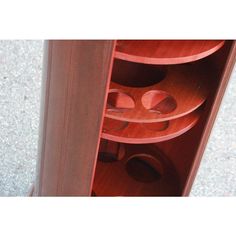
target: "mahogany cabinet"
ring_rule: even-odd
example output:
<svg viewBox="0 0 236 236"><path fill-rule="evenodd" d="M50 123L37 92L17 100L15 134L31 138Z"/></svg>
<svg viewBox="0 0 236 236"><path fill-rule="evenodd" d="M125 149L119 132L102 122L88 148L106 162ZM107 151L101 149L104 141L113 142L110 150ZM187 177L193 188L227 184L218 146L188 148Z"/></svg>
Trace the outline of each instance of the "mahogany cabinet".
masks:
<svg viewBox="0 0 236 236"><path fill-rule="evenodd" d="M56 41L45 41L43 87L41 106L41 117L39 151L39 158L37 170L37 176L32 195L37 196L187 196L190 191L218 110L235 62L236 52L235 42L228 40L95 40Z"/></svg>

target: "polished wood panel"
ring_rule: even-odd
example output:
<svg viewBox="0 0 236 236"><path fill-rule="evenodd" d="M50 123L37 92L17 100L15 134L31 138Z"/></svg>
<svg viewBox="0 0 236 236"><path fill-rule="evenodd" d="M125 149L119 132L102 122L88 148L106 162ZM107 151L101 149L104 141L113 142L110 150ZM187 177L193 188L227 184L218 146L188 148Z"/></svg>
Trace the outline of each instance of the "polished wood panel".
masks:
<svg viewBox="0 0 236 236"><path fill-rule="evenodd" d="M188 196L193 182L225 89L236 59L236 46L234 41L221 41L210 49L199 48L199 53L194 56L196 41L192 42L192 49L186 50L188 41L181 41L186 48L178 54L177 58L171 57L164 64L176 63L190 58L196 62L179 65L166 65L162 66L130 62L118 59L113 60L115 55L115 41L103 41L79 40L75 41L50 41L45 45L44 72L40 136L38 174L36 183L29 195L38 196L93 196ZM173 69L178 76L172 77L164 88L154 87L165 82ZM138 108L137 101L141 103L147 113L142 113L137 117ZM184 127L188 121L176 123L186 118L190 123L188 133ZM165 133L170 136L165 140L158 139L158 135ZM115 116L105 118L102 131L103 117L109 113ZM137 112L132 116L125 116L133 110ZM140 144L125 144L119 142L136 142ZM196 117L196 122L191 123L190 117ZM173 133L174 128L179 136L174 138ZM112 138L104 139L100 138L111 134ZM187 108L181 112L174 114L180 108ZM188 57L184 53L188 51L192 55ZM109 84L113 67L112 83ZM151 144L142 144L146 142L156 142ZM186 75L185 81L180 79ZM181 126L184 131L181 136ZM167 131L172 127L172 132ZM154 112L156 116L152 119Z"/></svg>
<svg viewBox="0 0 236 236"><path fill-rule="evenodd" d="M126 149L126 154L124 158L120 161L108 162L104 162L98 161L97 164L95 177L93 186L93 190L97 196L178 196L180 193L178 178L178 176L172 164L164 154L160 152L157 148L152 145L125 145ZM129 162L131 158L135 158L139 158L146 159L150 166L156 160L158 167L160 170L160 178L153 181L148 181L146 176L144 172L142 177L142 175L137 177L140 179L144 178L143 181L135 179L135 173L133 172L131 176L127 167L128 160ZM133 171L137 171L139 173L142 171L137 163L136 167Z"/></svg>
<svg viewBox="0 0 236 236"><path fill-rule="evenodd" d="M44 92L42 96L44 99L41 117L41 140L39 148L39 168L37 182L35 188L35 194L39 196L56 196L61 195L66 196L71 195L86 196L90 195L92 182L95 168L103 117L107 91L110 77L114 50L114 41L76 40L78 41L49 41L45 53L47 60L47 68L44 68L45 73L44 80Z"/></svg>
<svg viewBox="0 0 236 236"><path fill-rule="evenodd" d="M159 122L178 118L187 115L201 106L206 99L210 85L208 81L214 76L211 70L208 70L209 66L207 62L201 63L192 63L192 64L168 66L166 69L166 74L164 77L162 71L161 74L162 79L160 82L150 86L142 87L134 87L121 85L127 80L135 74L136 79L132 82L134 83L139 80L140 76L145 76L138 70L137 66L129 63L116 64L116 61L113 69L112 80L109 92L112 93L122 93L126 94L126 97L122 96L117 96L111 102L108 95L108 103L113 104L113 106L108 106L106 110L105 116L109 118L131 122L142 123ZM158 67L155 68L151 67L153 77L158 76L163 69ZM127 96L130 97L131 102L127 102ZM145 79L148 80L151 76L146 75ZM138 67L144 67L141 63ZM132 108L133 103L136 105ZM146 67L145 71L149 69Z"/></svg>
<svg viewBox="0 0 236 236"><path fill-rule="evenodd" d="M200 59L206 57L215 52L224 45L224 40L118 40L117 44L116 49L115 57L119 59L140 63L153 64L177 64L195 61Z"/></svg>
<svg viewBox="0 0 236 236"><path fill-rule="evenodd" d="M167 140L172 139L186 132L194 126L197 122L201 114L201 110L197 110L185 116L173 120L155 123L131 123L123 122L123 126L118 124L116 120L114 120L107 118L104 119L103 129L102 134L102 138L118 142L138 144L163 142Z"/></svg>
<svg viewBox="0 0 236 236"><path fill-rule="evenodd" d="M211 106L209 109L209 113L204 122L204 128L202 134L201 134L196 153L195 153L193 161L189 170L189 174L182 193L183 196L188 196L190 192L200 164L201 160L209 138L212 129L219 109L226 89L236 61L236 41L229 41L227 46L220 56L221 57L212 58L213 62L218 65L217 70L219 74L219 81L211 99ZM198 133L201 129L200 126Z"/></svg>
<svg viewBox="0 0 236 236"><path fill-rule="evenodd" d="M205 104L203 112L200 119L196 125L190 130L184 134L174 139L164 142L155 144L163 152L164 152L167 157L171 159L179 175L182 192L181 196L188 196L190 192L193 183L208 140L210 132L220 105L223 93L229 79L232 68L235 62L236 50L235 43L231 41L227 41L224 47L215 54L212 55L209 59L212 65L209 69L217 72L213 79L208 81L211 85L211 89ZM224 73L227 71L227 74Z"/></svg>

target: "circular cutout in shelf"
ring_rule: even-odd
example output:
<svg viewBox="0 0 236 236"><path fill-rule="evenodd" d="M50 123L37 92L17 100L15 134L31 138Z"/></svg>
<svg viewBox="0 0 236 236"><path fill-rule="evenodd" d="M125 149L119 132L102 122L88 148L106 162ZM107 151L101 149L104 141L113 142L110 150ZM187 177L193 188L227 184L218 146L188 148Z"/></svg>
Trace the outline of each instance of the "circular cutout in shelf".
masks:
<svg viewBox="0 0 236 236"><path fill-rule="evenodd" d="M110 109L106 110L105 116L117 120L138 123L150 123L166 121L182 117L192 112L201 106L205 102L210 86L210 84L206 82L209 81L209 77L214 77L210 74L213 70L209 70L209 64L205 63L194 63L191 65L176 65L168 67L168 72L163 80L156 84L148 87L129 87L121 85L111 81L110 86L111 91L116 90L123 91L130 96L135 104L135 107L131 109L123 109L122 112L117 112ZM122 102L122 95L118 99L120 104L125 104L125 98ZM138 65L142 67L143 63ZM120 68L121 74L122 72L122 68ZM111 75L115 77L115 74Z"/></svg>
<svg viewBox="0 0 236 236"><path fill-rule="evenodd" d="M113 68L113 72L112 81L118 84L129 87L146 87L151 86L160 82L166 77L167 72L167 68L162 66L150 65L145 65L139 66L141 65L137 63L127 62L120 60L115 60L114 63Z"/></svg>
<svg viewBox="0 0 236 236"><path fill-rule="evenodd" d="M98 196L180 196L180 186L178 174L171 160L154 145L124 145L125 149L125 157L119 161L113 162L108 165L102 162L97 162L97 164L94 181L93 188L97 195Z"/></svg>
<svg viewBox="0 0 236 236"><path fill-rule="evenodd" d="M163 168L161 163L154 157L150 155L144 154L138 154L129 158L127 162L126 163L126 170L129 175L137 181L146 183L150 183L159 180L163 174Z"/></svg>
<svg viewBox="0 0 236 236"><path fill-rule="evenodd" d="M132 109L136 106L135 105L134 101L132 97L126 93L122 91L114 89L113 89L109 91L107 101L107 110L112 111L118 112L122 112L125 110Z"/></svg>
<svg viewBox="0 0 236 236"><path fill-rule="evenodd" d="M177 103L175 99L170 95L167 93L163 91L157 90L150 90L143 95L141 99L144 107L151 112L155 112L159 114L168 114L172 112L176 109L177 105Z"/></svg>

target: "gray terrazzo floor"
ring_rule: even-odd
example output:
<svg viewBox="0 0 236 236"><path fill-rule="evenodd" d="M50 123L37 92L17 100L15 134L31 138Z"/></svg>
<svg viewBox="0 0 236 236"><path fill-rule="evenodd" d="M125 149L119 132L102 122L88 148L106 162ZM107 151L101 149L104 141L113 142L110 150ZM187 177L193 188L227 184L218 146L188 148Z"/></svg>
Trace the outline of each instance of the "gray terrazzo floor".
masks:
<svg viewBox="0 0 236 236"><path fill-rule="evenodd" d="M0 196L26 196L35 176L35 171L37 155L38 127L39 122L40 92L41 82L43 41L34 41L15 40L11 41L0 41L0 141ZM234 69L234 73L231 79L206 150L196 179L190 196L236 196L236 101L236 72Z"/></svg>

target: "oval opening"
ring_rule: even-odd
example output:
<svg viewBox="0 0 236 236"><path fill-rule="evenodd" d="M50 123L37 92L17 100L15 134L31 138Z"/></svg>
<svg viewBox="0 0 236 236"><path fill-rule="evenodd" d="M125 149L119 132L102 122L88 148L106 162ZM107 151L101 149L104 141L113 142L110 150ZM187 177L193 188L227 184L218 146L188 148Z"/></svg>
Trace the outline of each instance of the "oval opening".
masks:
<svg viewBox="0 0 236 236"><path fill-rule="evenodd" d="M172 112L176 109L177 105L177 103L175 99L170 95L167 93L163 91L156 90L152 90L147 92L142 96L142 103L145 108L151 112L155 112L159 114L167 114Z"/></svg>
<svg viewBox="0 0 236 236"><path fill-rule="evenodd" d="M126 163L126 170L129 175L137 181L142 182L148 183L152 182L157 181L160 179L163 174L163 168L161 163L154 157L150 155L146 154L138 154L129 158L129 159Z"/></svg>
<svg viewBox="0 0 236 236"><path fill-rule="evenodd" d="M129 95L121 91L115 90L113 90L109 92L107 102L107 110L112 111L121 112L128 109L132 109L135 107L135 103L132 97Z"/></svg>
<svg viewBox="0 0 236 236"><path fill-rule="evenodd" d="M164 79L166 77L167 71L166 67L154 65L143 64L130 62L119 60L115 60L113 68L112 77L112 81L122 85L124 86L133 87L145 87L153 85L158 83Z"/></svg>

